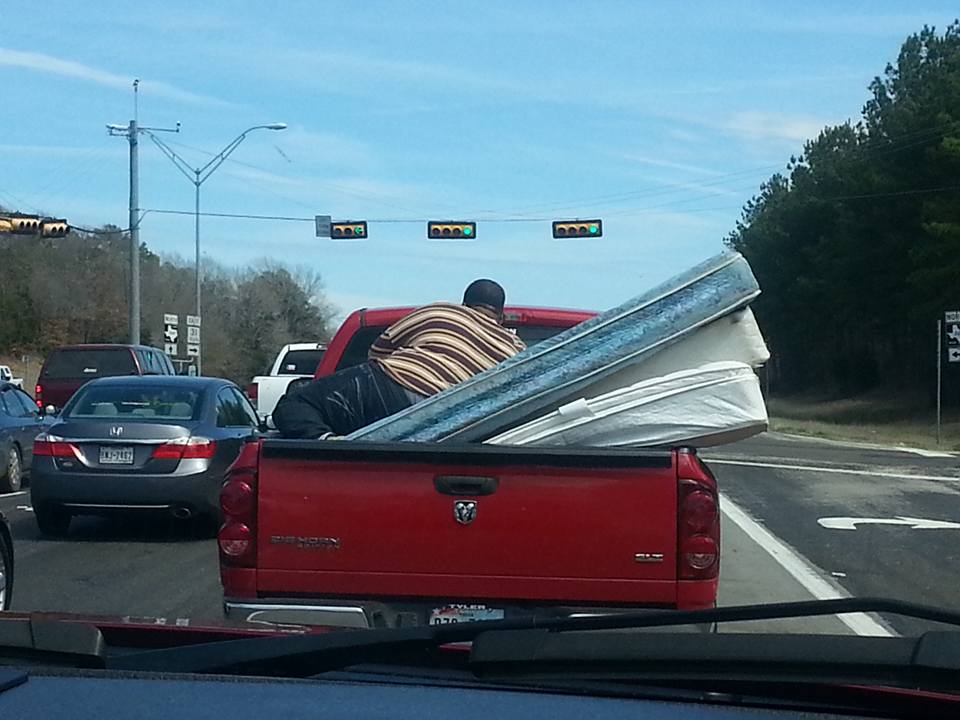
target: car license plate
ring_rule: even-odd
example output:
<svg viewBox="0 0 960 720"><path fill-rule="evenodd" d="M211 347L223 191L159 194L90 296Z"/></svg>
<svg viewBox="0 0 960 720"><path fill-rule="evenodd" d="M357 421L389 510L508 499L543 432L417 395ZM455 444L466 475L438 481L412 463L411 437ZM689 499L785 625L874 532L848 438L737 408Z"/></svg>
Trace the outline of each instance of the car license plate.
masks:
<svg viewBox="0 0 960 720"><path fill-rule="evenodd" d="M101 446L99 456L99 463L104 465L109 464L133 464L134 460L134 451L133 447L123 447Z"/></svg>
<svg viewBox="0 0 960 720"><path fill-rule="evenodd" d="M429 622L430 625L436 625L493 620L502 620L504 616L504 610L475 604L451 604L432 610Z"/></svg>

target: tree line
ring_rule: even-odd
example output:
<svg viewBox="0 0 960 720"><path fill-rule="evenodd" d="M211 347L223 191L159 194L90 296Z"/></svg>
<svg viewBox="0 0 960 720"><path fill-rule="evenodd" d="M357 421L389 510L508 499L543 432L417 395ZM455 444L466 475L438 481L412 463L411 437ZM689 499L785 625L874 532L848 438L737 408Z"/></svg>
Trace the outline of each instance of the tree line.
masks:
<svg viewBox="0 0 960 720"><path fill-rule="evenodd" d="M772 351L772 384L776 392L850 396L881 389L931 399L935 384L936 321L947 310L960 310L960 22L956 21L939 34L929 26L905 40L895 61L869 85L870 95L858 120L824 128L816 138L805 143L801 156L791 158L785 172L773 175L746 206L726 242L749 259L763 291L754 308ZM950 387L949 400L959 401L960 376Z"/></svg>
<svg viewBox="0 0 960 720"><path fill-rule="evenodd" d="M42 354L59 345L92 342L128 342L129 274L129 239L117 228L109 226L90 233L73 230L64 238L0 235L0 355ZM242 383L265 369L283 344L296 341L321 341L330 338L335 310L326 300L320 275L312 270L265 260L244 268L232 269L209 261L204 263L202 285L204 374L226 377ZM175 257L161 257L142 245L140 249L142 343L163 348L163 314L180 314L180 351L185 350L185 316L195 310L195 282L193 265Z"/></svg>

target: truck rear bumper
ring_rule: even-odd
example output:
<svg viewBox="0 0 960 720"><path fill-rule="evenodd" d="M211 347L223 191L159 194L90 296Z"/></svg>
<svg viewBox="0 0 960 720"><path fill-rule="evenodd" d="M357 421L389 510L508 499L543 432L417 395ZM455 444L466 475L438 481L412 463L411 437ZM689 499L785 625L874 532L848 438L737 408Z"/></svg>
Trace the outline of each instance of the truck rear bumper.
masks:
<svg viewBox="0 0 960 720"><path fill-rule="evenodd" d="M363 606L357 605L310 604L293 602L287 599L247 601L224 599L224 610L228 619L240 621L284 625L316 625L362 629L374 627Z"/></svg>
<svg viewBox="0 0 960 720"><path fill-rule="evenodd" d="M347 601L339 599L301 601L293 598L276 598L240 599L224 598L225 615L231 620L279 625L310 625L362 629L380 627L408 627L428 624L433 610L443 603L430 601L387 603L376 601ZM501 606L507 619L535 616L545 618L554 618L631 613L660 612L674 608L660 607ZM650 628L645 631L682 632L686 629L696 632L712 631L712 626L689 625L661 628Z"/></svg>

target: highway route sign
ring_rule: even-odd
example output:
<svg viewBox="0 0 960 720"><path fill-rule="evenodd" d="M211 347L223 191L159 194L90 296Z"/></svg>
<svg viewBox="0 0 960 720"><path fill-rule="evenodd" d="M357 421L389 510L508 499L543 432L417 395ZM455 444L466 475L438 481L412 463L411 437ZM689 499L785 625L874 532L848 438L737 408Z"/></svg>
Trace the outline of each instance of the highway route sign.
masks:
<svg viewBox="0 0 960 720"><path fill-rule="evenodd" d="M200 344L200 327L196 326L187 326L187 342L191 344Z"/></svg>
<svg viewBox="0 0 960 720"><path fill-rule="evenodd" d="M168 355L172 357L176 356L178 351L178 347L176 343L164 343L164 352Z"/></svg>
<svg viewBox="0 0 960 720"><path fill-rule="evenodd" d="M960 347L947 347L947 358L948 362L960 362Z"/></svg>
<svg viewBox="0 0 960 720"><path fill-rule="evenodd" d="M200 347L196 344L187 344L186 348L186 352L187 356L191 356L194 357L199 356L200 352Z"/></svg>

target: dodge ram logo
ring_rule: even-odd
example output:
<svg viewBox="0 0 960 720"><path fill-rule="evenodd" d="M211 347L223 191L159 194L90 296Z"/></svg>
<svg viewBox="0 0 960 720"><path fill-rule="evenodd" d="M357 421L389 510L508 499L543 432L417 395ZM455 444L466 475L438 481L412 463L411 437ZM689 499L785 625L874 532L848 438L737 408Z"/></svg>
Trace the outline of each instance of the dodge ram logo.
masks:
<svg viewBox="0 0 960 720"><path fill-rule="evenodd" d="M477 503L474 501L457 501L454 506L454 516L458 524L466 525L471 523L476 519L477 513Z"/></svg>

